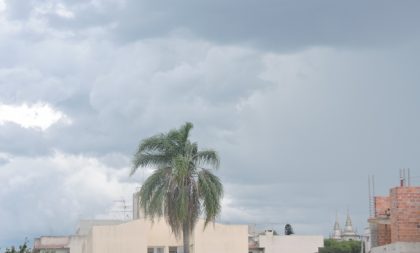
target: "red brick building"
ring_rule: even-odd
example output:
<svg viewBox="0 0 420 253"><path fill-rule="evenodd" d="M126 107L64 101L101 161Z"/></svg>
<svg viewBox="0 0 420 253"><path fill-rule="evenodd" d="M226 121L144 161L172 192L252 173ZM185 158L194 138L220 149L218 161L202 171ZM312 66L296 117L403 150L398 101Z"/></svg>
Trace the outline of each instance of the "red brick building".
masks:
<svg viewBox="0 0 420 253"><path fill-rule="evenodd" d="M380 246L397 242L420 242L420 187L401 186L390 189L390 195L385 197L379 196L374 197L375 216L369 219L371 234L372 247Z"/></svg>

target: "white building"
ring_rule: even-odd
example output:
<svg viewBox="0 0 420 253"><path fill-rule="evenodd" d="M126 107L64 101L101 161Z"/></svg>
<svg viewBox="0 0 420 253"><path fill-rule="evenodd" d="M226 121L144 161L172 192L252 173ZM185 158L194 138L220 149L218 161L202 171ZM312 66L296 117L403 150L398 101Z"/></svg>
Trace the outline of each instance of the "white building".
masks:
<svg viewBox="0 0 420 253"><path fill-rule="evenodd" d="M323 240L323 236L303 235L275 235L274 230L267 230L264 232L259 234L253 235L251 233L249 240L249 253L313 253L318 252L319 248L324 246Z"/></svg>
<svg viewBox="0 0 420 253"><path fill-rule="evenodd" d="M182 245L183 245L182 237L176 238L167 223L162 219L154 222L144 219L138 219L126 222L116 221L83 221L80 226L76 235L57 237L48 236L36 238L34 244L34 253L118 253L122 252L127 253L183 253ZM209 224L204 231L204 219L199 221L190 239L191 242L190 247L192 253L243 253L248 251L248 226L244 225L239 225Z"/></svg>

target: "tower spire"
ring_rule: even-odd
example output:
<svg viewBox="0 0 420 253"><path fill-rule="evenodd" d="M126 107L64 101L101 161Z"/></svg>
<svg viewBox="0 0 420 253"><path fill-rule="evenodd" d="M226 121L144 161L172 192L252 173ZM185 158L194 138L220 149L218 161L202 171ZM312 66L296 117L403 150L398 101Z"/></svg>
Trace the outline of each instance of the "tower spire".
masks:
<svg viewBox="0 0 420 253"><path fill-rule="evenodd" d="M341 240L341 231L340 226L338 220L338 213L336 210L336 219L335 221L333 230L332 239L339 240Z"/></svg>
<svg viewBox="0 0 420 253"><path fill-rule="evenodd" d="M348 208L347 211L347 216L345 225L344 230L342 234L342 239L345 240L357 240L358 238L358 237L355 232L353 228L352 222L350 216Z"/></svg>

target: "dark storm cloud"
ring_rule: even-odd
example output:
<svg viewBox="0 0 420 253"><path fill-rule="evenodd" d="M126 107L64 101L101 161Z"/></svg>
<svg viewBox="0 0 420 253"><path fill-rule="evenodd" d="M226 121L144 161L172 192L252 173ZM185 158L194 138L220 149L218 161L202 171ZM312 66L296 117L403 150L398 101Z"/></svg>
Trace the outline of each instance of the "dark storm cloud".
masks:
<svg viewBox="0 0 420 253"><path fill-rule="evenodd" d="M185 29L204 39L221 43L239 44L256 46L261 49L280 50L298 50L302 48L317 46L350 47L374 47L394 44L418 38L418 25L420 18L417 14L420 9L419 1L406 1L397 4L393 1L335 1L331 0L321 1L266 1L262 2L253 0L237 1L195 1L185 0L172 3L165 1L98 1L98 5L79 1L62 1L69 10L73 11L77 18L66 18L53 14L46 14L52 27L75 30L112 24L116 25L112 32L114 39L127 42L152 37L159 37L164 36L176 30ZM31 4L25 4L21 1L10 1L10 14L17 18L21 18L29 15ZM37 6L34 1L31 6Z"/></svg>
<svg viewBox="0 0 420 253"><path fill-rule="evenodd" d="M123 16L119 16L120 24L119 28L124 37L132 40L146 36L159 36L159 33L166 33L179 27L189 29L195 34L214 41L245 44L252 44L262 48L278 49L283 50L304 48L314 46L340 46L344 47L363 46L374 46L398 42L418 37L418 29L420 4L416 1L409 1L397 4L393 1L262 1L247 0L243 1L179 1L173 5L169 4L165 1L142 2L134 1L127 1L128 16L125 11Z"/></svg>

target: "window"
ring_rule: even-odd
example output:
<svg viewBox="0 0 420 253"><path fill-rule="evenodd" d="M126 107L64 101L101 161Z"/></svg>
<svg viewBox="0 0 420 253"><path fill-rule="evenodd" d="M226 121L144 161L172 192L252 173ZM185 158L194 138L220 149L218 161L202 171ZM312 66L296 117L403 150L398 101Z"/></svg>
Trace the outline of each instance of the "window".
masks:
<svg viewBox="0 0 420 253"><path fill-rule="evenodd" d="M164 247L148 247L147 252L148 253L164 253Z"/></svg>
<svg viewBox="0 0 420 253"><path fill-rule="evenodd" d="M179 246L178 247L176 246L171 246L173 247L169 247L169 253L183 253L184 251L183 252L183 247Z"/></svg>

